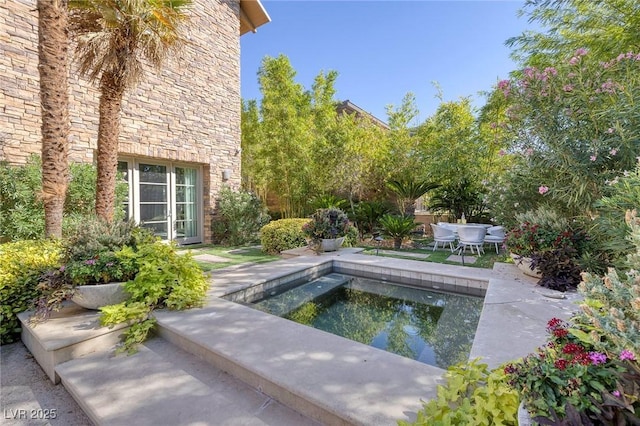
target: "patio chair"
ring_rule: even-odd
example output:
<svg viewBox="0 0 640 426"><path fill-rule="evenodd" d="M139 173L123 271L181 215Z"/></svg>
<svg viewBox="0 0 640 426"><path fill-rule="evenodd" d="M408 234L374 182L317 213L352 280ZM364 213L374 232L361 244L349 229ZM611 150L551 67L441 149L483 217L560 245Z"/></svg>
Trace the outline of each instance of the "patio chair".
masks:
<svg viewBox="0 0 640 426"><path fill-rule="evenodd" d="M487 229L487 234L484 241L485 244L495 244L496 254L499 254L499 247L498 245L503 243L505 239L505 232L504 227L500 226L494 226Z"/></svg>
<svg viewBox="0 0 640 426"><path fill-rule="evenodd" d="M484 253L483 246L486 234L486 230L485 226L461 225L457 227L459 242L457 249L460 254L465 251L467 246L471 247L471 252L474 253L474 247L477 251L478 255Z"/></svg>
<svg viewBox="0 0 640 426"><path fill-rule="evenodd" d="M455 234L452 230L446 227L434 224L430 224L433 232L434 238L434 245L433 252L437 249L439 243L442 243L442 248L444 249L447 242L450 247L451 252L455 251L454 250L453 243L456 239Z"/></svg>

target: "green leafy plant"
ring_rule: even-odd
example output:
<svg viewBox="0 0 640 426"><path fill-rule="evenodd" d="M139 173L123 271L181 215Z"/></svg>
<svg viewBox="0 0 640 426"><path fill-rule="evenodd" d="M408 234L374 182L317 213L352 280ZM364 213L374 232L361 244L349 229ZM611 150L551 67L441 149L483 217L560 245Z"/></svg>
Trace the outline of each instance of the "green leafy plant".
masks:
<svg viewBox="0 0 640 426"><path fill-rule="evenodd" d="M234 246L241 245L257 241L260 228L268 223L270 219L266 209L257 197L252 193L244 191L236 192L225 186L220 193L217 208L217 215L213 222L213 237L215 241L222 244Z"/></svg>
<svg viewBox="0 0 640 426"><path fill-rule="evenodd" d="M316 209L322 209L335 208L343 210L348 206L348 201L342 198L336 196L332 194L327 194L323 195L320 195L313 198L310 203L312 208Z"/></svg>
<svg viewBox="0 0 640 426"><path fill-rule="evenodd" d="M39 295L38 283L40 275L46 270L60 264L63 250L60 242L52 241L19 241L19 242L0 244L0 343L10 343L15 341L20 331L20 327L17 315L31 307L35 298Z"/></svg>
<svg viewBox="0 0 640 426"><path fill-rule="evenodd" d="M132 325L124 334L124 341L121 349L130 352L135 351L136 344L144 341L155 322L152 313L154 309L164 308L179 310L200 306L203 304L208 286L204 275L189 253L185 254L178 254L175 244L166 244L158 241L154 243L141 246L137 254L139 259L140 268L134 279L129 281L125 285L125 289L129 296L128 300L122 303L101 308L101 325L112 326L124 322Z"/></svg>
<svg viewBox="0 0 640 426"><path fill-rule="evenodd" d="M385 183L387 188L393 192L396 196L399 208L401 213L406 216L413 217L415 216L415 204L416 200L432 190L439 187L440 185L432 182L417 180L414 178L403 178L405 179L390 180Z"/></svg>
<svg viewBox="0 0 640 426"><path fill-rule="evenodd" d="M380 220L380 223L386 235L391 236L394 240L394 247L398 250L401 246L403 239L409 236L420 223L415 222L413 217L391 215L386 213Z"/></svg>
<svg viewBox="0 0 640 426"><path fill-rule="evenodd" d="M516 416L519 403L517 393L508 386L505 375L501 368L489 371L486 364L481 363L478 358L469 362L450 366L445 375L446 384L437 386L437 398L424 403L423 410L418 412L416 421L412 423L401 421L397 422L401 426L488 425L517 425Z"/></svg>
<svg viewBox="0 0 640 426"><path fill-rule="evenodd" d="M261 228L260 233L260 239L263 251L270 254L278 254L285 250L306 246L307 244L302 228L305 224L309 222L309 219L304 219L296 218L294 219L282 219L273 221Z"/></svg>
<svg viewBox="0 0 640 426"><path fill-rule="evenodd" d="M16 241L22 239L36 239L44 236L44 207L40 196L42 188L41 159L34 154L24 166L12 166L0 161L0 241L5 240ZM76 226L92 218L95 205L95 166L88 164L78 164L72 163L70 167L70 180L67 190L64 210L63 229L65 235L71 233ZM116 204L120 205L126 194L126 185L118 185L116 192ZM116 212L116 222L123 218L125 212L119 208Z"/></svg>
<svg viewBox="0 0 640 426"><path fill-rule="evenodd" d="M362 234L367 233L372 234L379 226L379 219L385 214L389 213L391 209L387 203L378 201L362 201L355 207L355 222L357 223L357 227Z"/></svg>

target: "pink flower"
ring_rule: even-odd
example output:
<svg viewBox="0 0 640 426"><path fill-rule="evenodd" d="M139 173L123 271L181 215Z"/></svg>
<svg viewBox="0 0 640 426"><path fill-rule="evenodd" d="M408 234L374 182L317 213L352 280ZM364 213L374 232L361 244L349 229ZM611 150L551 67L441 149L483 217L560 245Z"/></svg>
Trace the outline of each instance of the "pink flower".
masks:
<svg viewBox="0 0 640 426"><path fill-rule="evenodd" d="M575 65L579 62L579 58L574 56L575 57L573 57L569 60L569 64L571 65Z"/></svg>
<svg viewBox="0 0 640 426"><path fill-rule="evenodd" d="M573 85L569 84L563 86L563 90L566 92L570 92L573 91L574 88Z"/></svg>
<svg viewBox="0 0 640 426"><path fill-rule="evenodd" d="M605 354L598 352L590 352L589 354L589 358L590 358L593 365L596 365L604 363L608 360Z"/></svg>
<svg viewBox="0 0 640 426"><path fill-rule="evenodd" d="M613 128L608 128L607 131L607 133L611 134L615 132L615 129Z"/></svg>
<svg viewBox="0 0 640 426"><path fill-rule="evenodd" d="M548 187L543 185L538 188L538 192L542 195L543 195L549 191L549 189Z"/></svg>
<svg viewBox="0 0 640 426"><path fill-rule="evenodd" d="M595 155L591 155L590 157L590 161L595 162L597 158L597 156Z"/></svg>
<svg viewBox="0 0 640 426"><path fill-rule="evenodd" d="M506 151L503 149L501 149L498 153L499 156L503 156L506 155Z"/></svg>
<svg viewBox="0 0 640 426"><path fill-rule="evenodd" d="M584 48L580 48L576 50L575 55L578 56L585 56L587 54L587 50Z"/></svg>
<svg viewBox="0 0 640 426"><path fill-rule="evenodd" d="M622 350L619 356L619 359L622 360L631 360L631 361L635 360L635 358L634 354L630 351L625 349L626 350Z"/></svg>
<svg viewBox="0 0 640 426"><path fill-rule="evenodd" d="M621 395L621 394L618 390L614 390L612 393L612 395L614 395L616 397L620 397Z"/></svg>
<svg viewBox="0 0 640 426"><path fill-rule="evenodd" d="M617 153L617 149L613 148L609 151L609 152L611 156L615 156Z"/></svg>

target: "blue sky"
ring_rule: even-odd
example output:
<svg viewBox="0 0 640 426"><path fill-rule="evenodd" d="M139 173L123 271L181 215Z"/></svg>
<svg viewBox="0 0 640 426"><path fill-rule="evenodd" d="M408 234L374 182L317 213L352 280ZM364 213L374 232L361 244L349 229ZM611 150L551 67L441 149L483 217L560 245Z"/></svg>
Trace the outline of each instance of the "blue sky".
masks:
<svg viewBox="0 0 640 426"><path fill-rule="evenodd" d="M518 17L517 12L522 6L522 1L311 1L261 0L272 21L241 38L241 92L244 99L260 99L257 72L264 56L286 55L297 72L296 80L309 90L314 78L320 71L336 70L339 74L336 84L338 100L347 99L386 122L386 105L399 105L407 91L415 94L421 122L434 113L439 103L432 81L437 81L442 89L445 102L470 95L476 108L485 102L478 92L488 90L517 66L510 58L510 49L503 43L510 37L515 36L532 27L524 17Z"/></svg>

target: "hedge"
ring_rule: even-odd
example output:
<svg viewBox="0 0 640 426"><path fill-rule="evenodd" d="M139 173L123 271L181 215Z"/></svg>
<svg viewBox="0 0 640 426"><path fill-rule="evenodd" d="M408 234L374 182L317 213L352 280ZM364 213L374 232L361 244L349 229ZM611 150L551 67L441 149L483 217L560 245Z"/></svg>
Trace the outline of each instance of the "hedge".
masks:
<svg viewBox="0 0 640 426"><path fill-rule="evenodd" d="M270 254L278 254L283 251L295 248L307 246L307 242L304 234L301 228L311 219L303 219L297 218L295 219L282 219L273 221L261 228L260 233L260 238L263 251Z"/></svg>

